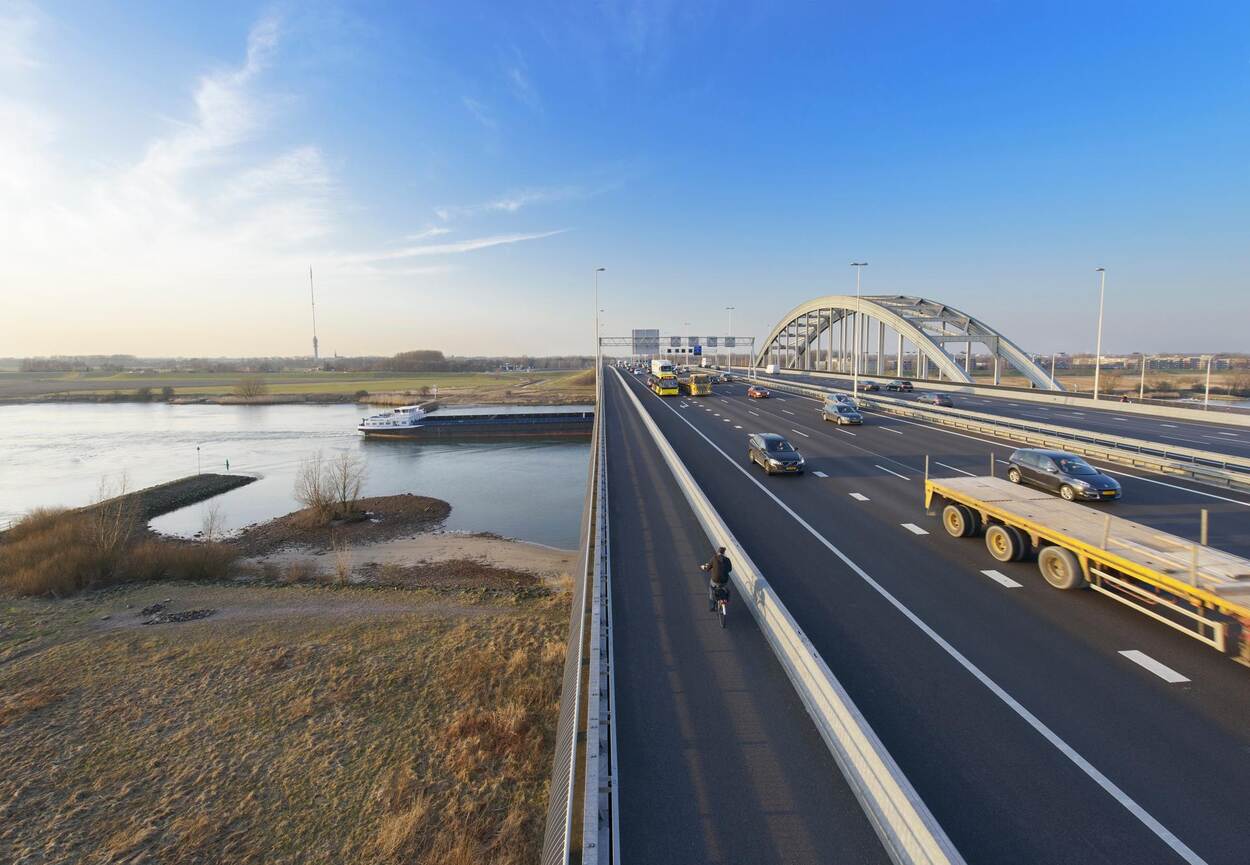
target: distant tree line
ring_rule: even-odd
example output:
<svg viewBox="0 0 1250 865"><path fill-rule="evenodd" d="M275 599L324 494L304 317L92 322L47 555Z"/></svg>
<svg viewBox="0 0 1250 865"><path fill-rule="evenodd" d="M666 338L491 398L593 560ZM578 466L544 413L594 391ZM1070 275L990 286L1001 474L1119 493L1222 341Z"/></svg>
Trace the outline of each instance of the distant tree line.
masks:
<svg viewBox="0 0 1250 865"><path fill-rule="evenodd" d="M307 357L224 358L144 358L128 355L59 356L18 359L17 368L22 372L165 372L236 374L261 374L317 368L325 371L352 372L491 372L503 369L572 370L587 368L594 362L591 356L549 356L449 357L436 350L410 350L388 357L372 356L327 358L316 362Z"/></svg>

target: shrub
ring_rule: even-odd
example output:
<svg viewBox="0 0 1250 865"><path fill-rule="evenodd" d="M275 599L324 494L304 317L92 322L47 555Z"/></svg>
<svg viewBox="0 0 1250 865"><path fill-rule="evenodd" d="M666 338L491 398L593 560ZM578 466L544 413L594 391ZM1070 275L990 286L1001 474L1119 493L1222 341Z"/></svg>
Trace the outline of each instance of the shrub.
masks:
<svg viewBox="0 0 1250 865"><path fill-rule="evenodd" d="M364 389L360 389L355 392L355 398L358 400L363 400L369 396L369 392Z"/></svg>
<svg viewBox="0 0 1250 865"><path fill-rule="evenodd" d="M164 386L161 390L162 399L167 401L172 400L175 396L175 389L170 386Z"/></svg>
<svg viewBox="0 0 1250 865"><path fill-rule="evenodd" d="M249 399L265 395L269 392L267 384L263 376L257 375L250 375L239 380L234 389L235 395L241 398Z"/></svg>
<svg viewBox="0 0 1250 865"><path fill-rule="evenodd" d="M135 393L135 398L140 401L150 401L152 398L152 388L145 386L137 389Z"/></svg>

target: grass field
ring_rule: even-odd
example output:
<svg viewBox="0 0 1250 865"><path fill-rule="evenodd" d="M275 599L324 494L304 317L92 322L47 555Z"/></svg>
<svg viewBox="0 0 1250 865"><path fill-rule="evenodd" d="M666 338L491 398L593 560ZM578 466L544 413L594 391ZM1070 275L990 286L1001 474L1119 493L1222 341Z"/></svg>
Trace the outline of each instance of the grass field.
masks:
<svg viewBox="0 0 1250 865"><path fill-rule="evenodd" d="M561 591L454 591L169 583L122 587L61 600L0 598L0 862L252 863L531 863L539 857L569 602ZM178 609L216 609L210 618L179 624L143 625L142 607L171 596Z"/></svg>
<svg viewBox="0 0 1250 865"><path fill-rule="evenodd" d="M440 398L498 400L532 389L561 397L562 401L591 400L594 383L581 371L554 370L517 373L391 373L286 372L261 375L270 397L293 396L341 396L351 399L357 392L421 394L424 389L437 390ZM229 397L244 376L236 374L201 373L137 374L51 374L4 372L0 374L0 401L21 401L74 398L106 398L115 393L130 397L143 387L159 397L162 388L173 387L176 398Z"/></svg>

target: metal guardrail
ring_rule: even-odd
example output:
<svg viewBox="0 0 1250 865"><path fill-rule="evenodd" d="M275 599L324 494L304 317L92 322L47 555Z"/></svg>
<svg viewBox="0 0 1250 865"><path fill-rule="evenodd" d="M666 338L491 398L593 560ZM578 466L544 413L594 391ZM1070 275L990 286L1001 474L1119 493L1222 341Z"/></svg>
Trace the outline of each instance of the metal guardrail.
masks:
<svg viewBox="0 0 1250 865"><path fill-rule="evenodd" d="M577 757L580 730L584 713L582 702L583 658L587 624L588 587L595 527L594 510L598 477L602 467L598 461L599 443L603 434L600 412L597 411L592 430L592 458L589 465L580 538L579 571L574 575L569 627L549 796L548 810L541 861L545 865L567 865L575 854L580 855L580 833L575 836L572 830L576 803ZM600 369L596 374L596 392L601 397L602 375Z"/></svg>
<svg viewBox="0 0 1250 865"><path fill-rule="evenodd" d="M696 482L632 390L625 387L629 397L713 546L725 545L736 565L730 576L769 643L891 859L901 865L961 865L964 861L846 692Z"/></svg>
<svg viewBox="0 0 1250 865"><path fill-rule="evenodd" d="M1031 445L1057 448L1104 460L1153 470L1231 489L1250 490L1250 461L1214 452L1166 446L1157 442L1001 417L963 409L929 406L920 407L911 402L875 395L853 394L858 404L901 416L1008 439ZM756 376L750 378L773 389L821 399L833 392L848 393L840 388L817 388Z"/></svg>

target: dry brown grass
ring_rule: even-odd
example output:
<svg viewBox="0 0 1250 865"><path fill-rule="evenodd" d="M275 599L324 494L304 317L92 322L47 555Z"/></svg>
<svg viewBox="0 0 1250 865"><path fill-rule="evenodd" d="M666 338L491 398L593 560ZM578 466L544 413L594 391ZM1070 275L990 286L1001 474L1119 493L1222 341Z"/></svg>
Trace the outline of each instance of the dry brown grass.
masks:
<svg viewBox="0 0 1250 865"><path fill-rule="evenodd" d="M235 555L231 548L221 543L179 543L162 541L139 533L139 523L133 514L99 507L90 511L42 509L31 512L0 538L0 591L18 595L46 595L62 597L84 589L131 581L170 579L216 579L225 576Z"/></svg>
<svg viewBox="0 0 1250 865"><path fill-rule="evenodd" d="M0 737L0 862L319 863L532 863L539 855L563 658L568 597L485 598L382 589L164 584L121 588L66 600L26 599L11 602L4 616L15 630L45 633L39 650L15 654L0 669ZM218 616L197 622L148 628L135 626L135 609L169 594L182 606L218 608ZM49 636L49 609L77 623Z"/></svg>

